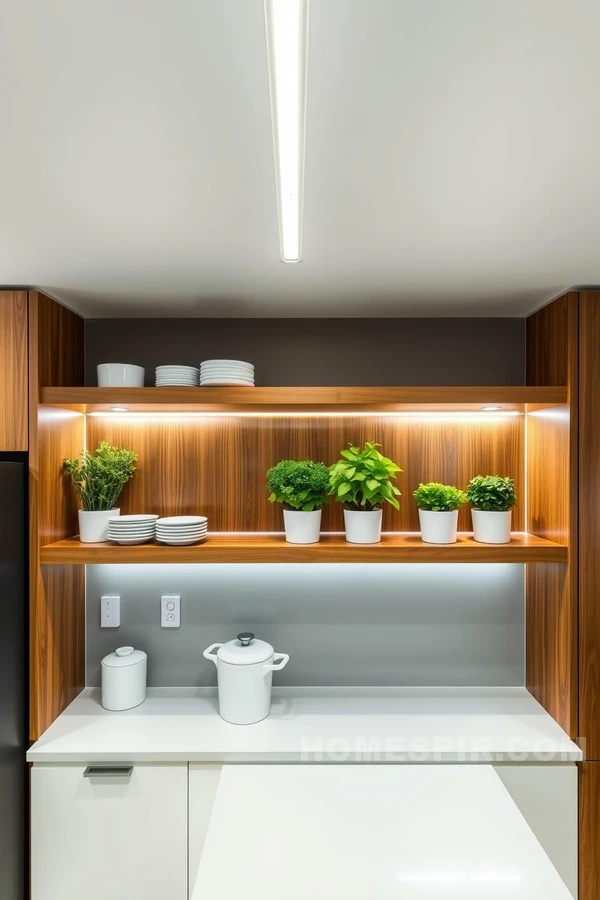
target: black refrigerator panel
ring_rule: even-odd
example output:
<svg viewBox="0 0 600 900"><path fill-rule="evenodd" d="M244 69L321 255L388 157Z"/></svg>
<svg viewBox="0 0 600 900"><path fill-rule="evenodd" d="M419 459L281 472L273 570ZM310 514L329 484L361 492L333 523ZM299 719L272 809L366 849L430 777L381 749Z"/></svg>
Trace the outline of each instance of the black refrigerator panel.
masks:
<svg viewBox="0 0 600 900"><path fill-rule="evenodd" d="M26 457L21 461L6 461L7 455L0 454L0 757L0 899L5 900L23 900L25 893L25 838L27 818L26 771L25 757L27 734L27 637L26 508Z"/></svg>

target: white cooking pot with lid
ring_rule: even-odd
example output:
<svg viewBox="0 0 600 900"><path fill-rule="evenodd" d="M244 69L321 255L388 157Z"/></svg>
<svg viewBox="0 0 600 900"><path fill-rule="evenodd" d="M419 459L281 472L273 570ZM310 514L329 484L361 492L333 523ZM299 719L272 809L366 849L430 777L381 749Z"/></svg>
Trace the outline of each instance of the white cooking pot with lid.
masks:
<svg viewBox="0 0 600 900"><path fill-rule="evenodd" d="M243 725L256 723L266 718L270 713L271 697L272 673L283 669L290 659L288 654L276 652L269 643L256 639L253 633L248 632L238 634L237 639L224 643L214 643L204 651L203 656L213 662L217 669L219 711L222 718L233 724Z"/></svg>

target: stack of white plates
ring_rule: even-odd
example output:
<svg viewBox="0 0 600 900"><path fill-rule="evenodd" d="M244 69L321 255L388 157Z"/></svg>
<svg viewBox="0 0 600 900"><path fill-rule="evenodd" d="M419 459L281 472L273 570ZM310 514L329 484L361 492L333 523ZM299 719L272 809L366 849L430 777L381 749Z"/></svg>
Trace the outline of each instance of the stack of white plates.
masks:
<svg viewBox="0 0 600 900"><path fill-rule="evenodd" d="M156 537L159 542L171 545L190 545L203 541L207 535L207 518L203 516L177 516L157 519L156 525Z"/></svg>
<svg viewBox="0 0 600 900"><path fill-rule="evenodd" d="M199 383L199 372L198 368L192 366L170 365L166 365L156 367L155 374L155 380L156 386L197 386Z"/></svg>
<svg viewBox="0 0 600 900"><path fill-rule="evenodd" d="M128 545L140 544L145 543L154 538L155 534L155 525L158 515L138 515L125 515L112 518L108 520L108 539L119 544Z"/></svg>
<svg viewBox="0 0 600 900"><path fill-rule="evenodd" d="M200 384L209 386L228 385L239 385L254 386L254 366L247 362L232 360L218 360L209 360L201 362L200 373Z"/></svg>

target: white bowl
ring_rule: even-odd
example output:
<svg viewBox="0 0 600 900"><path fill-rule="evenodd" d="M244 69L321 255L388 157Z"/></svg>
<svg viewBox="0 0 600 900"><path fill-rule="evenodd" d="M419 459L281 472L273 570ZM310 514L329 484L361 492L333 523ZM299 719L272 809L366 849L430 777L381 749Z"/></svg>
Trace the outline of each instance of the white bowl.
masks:
<svg viewBox="0 0 600 900"><path fill-rule="evenodd" d="M103 387L144 387L145 368L138 366L129 364L115 363L107 363L97 365L97 374L98 386Z"/></svg>

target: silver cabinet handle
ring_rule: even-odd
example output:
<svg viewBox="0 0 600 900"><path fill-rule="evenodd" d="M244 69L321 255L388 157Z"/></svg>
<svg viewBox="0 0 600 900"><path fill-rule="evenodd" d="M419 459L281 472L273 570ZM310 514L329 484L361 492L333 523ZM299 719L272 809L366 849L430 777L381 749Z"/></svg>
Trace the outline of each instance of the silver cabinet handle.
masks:
<svg viewBox="0 0 600 900"><path fill-rule="evenodd" d="M102 777L130 777L133 771L133 765L112 765L108 764L106 765L88 766L83 773L83 777L89 778Z"/></svg>

